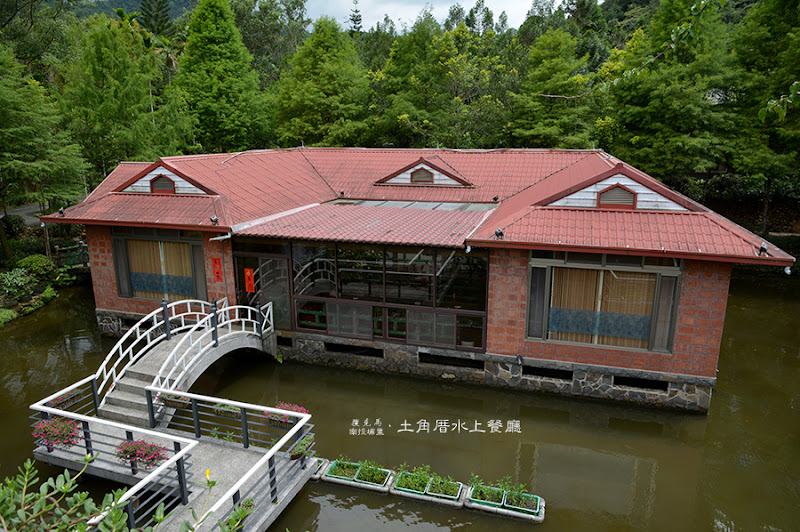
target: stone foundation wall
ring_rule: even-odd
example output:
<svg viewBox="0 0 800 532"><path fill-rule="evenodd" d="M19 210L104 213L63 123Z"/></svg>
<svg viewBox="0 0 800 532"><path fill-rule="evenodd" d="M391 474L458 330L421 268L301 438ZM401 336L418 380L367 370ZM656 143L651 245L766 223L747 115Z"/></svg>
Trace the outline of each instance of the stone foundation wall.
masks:
<svg viewBox="0 0 800 532"><path fill-rule="evenodd" d="M540 392L605 399L703 412L709 408L714 379L656 372L550 361L500 355L474 353L341 338L310 334L281 332L282 338L292 338L292 347L278 345L277 349L283 358L319 365L333 366L385 373L421 376L425 378ZM614 384L614 376L666 382L667 390L662 390ZM383 357L328 351L325 346L326 342L343 346L364 347L383 350ZM480 367L464 367L443 363L428 363L420 361L420 353L457 359L462 363L473 364ZM564 372L571 372L572 378L555 378L533 375L528 372L534 368Z"/></svg>

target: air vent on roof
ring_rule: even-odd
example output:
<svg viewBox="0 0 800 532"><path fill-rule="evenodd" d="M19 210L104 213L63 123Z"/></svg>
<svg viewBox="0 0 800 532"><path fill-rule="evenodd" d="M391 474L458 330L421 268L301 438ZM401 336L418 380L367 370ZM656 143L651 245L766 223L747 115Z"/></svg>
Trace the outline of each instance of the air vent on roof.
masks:
<svg viewBox="0 0 800 532"><path fill-rule="evenodd" d="M411 173L410 178L411 183L433 183L433 173L426 169L421 168L416 170Z"/></svg>
<svg viewBox="0 0 800 532"><path fill-rule="evenodd" d="M598 194L598 207L603 208L633 209L635 206L636 194L628 189L620 185L615 185Z"/></svg>
<svg viewBox="0 0 800 532"><path fill-rule="evenodd" d="M151 189L152 193L162 193L175 194L175 185L173 181L163 175L160 175L150 181Z"/></svg>

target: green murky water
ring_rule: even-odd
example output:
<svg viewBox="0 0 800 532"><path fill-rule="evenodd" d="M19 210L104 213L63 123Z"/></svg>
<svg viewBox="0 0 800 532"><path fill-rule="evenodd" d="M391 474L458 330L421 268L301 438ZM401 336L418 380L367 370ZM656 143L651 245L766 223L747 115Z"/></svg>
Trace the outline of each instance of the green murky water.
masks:
<svg viewBox="0 0 800 532"><path fill-rule="evenodd" d="M734 279L729 301L717 385L709 414L704 416L552 396L520 393L289 363L279 365L263 356L244 353L230 357L210 369L195 386L196 391L268 405L280 399L309 407L316 425L318 455L334 458L341 454L357 459L369 458L390 466L430 464L436 471L466 482L473 472L490 481L508 474L547 500L547 517L540 530L794 530L800 520L800 282L779 277ZM0 329L2 368L0 406L8 437L0 441L0 475L10 475L31 452L27 404L95 371L112 342L97 335L90 291L80 287L66 292L43 310ZM527 523L362 492L322 483L309 483L272 529L281 531L440 530L529 530ZM518 422L520 432L507 432L508 428Z"/></svg>

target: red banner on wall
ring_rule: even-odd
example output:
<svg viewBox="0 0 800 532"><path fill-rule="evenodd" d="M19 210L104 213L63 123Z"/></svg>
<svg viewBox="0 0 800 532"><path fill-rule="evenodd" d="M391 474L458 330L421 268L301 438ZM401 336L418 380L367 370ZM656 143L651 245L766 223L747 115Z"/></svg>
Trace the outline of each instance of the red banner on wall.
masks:
<svg viewBox="0 0 800 532"><path fill-rule="evenodd" d="M250 268L244 268L245 286L246 292L251 293L255 293L254 280L254 269Z"/></svg>
<svg viewBox="0 0 800 532"><path fill-rule="evenodd" d="M222 270L221 259L217 258L213 258L212 260L213 278L215 282L223 282L223 275Z"/></svg>

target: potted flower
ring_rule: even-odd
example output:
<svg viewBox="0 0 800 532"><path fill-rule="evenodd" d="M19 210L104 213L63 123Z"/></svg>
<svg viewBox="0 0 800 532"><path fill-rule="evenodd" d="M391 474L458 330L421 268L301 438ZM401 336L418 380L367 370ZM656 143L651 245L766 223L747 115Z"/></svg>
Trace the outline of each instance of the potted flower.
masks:
<svg viewBox="0 0 800 532"><path fill-rule="evenodd" d="M303 438L296 444L292 450L291 455L291 460L296 460L305 455L314 441L314 436L310 434Z"/></svg>
<svg viewBox="0 0 800 532"><path fill-rule="evenodd" d="M254 499L250 498L243 499L234 508L226 522L227 527L232 530L239 530L243 525L247 516L254 511L255 507Z"/></svg>
<svg viewBox="0 0 800 532"><path fill-rule="evenodd" d="M47 406L64 409L69 407L76 403L80 398L80 390L76 389L73 389L47 402Z"/></svg>
<svg viewBox="0 0 800 532"><path fill-rule="evenodd" d="M294 425L296 418L288 415L266 411L264 411L265 419L269 425L282 428L289 428ZM273 408L295 412L303 414L308 414L308 410L301 406L294 404L282 402L278 402Z"/></svg>
<svg viewBox="0 0 800 532"><path fill-rule="evenodd" d="M424 495L427 486L431 477L430 465L416 467L409 472L405 463L399 469L399 473L396 481L394 485L395 489L401 491L420 495Z"/></svg>
<svg viewBox="0 0 800 532"><path fill-rule="evenodd" d="M241 419L241 409L233 405L222 403L215 403L213 407L215 414L225 417L236 419Z"/></svg>
<svg viewBox="0 0 800 532"><path fill-rule="evenodd" d="M161 393L157 395L157 400L161 402L166 406L174 408L186 408L190 405L190 401L188 397L179 394L173 393ZM184 390L178 389L174 392L181 392Z"/></svg>
<svg viewBox="0 0 800 532"><path fill-rule="evenodd" d="M372 461L365 460L361 462L357 473L354 478L356 482L380 487L385 486L391 473L389 470L381 468L380 465Z"/></svg>
<svg viewBox="0 0 800 532"><path fill-rule="evenodd" d="M167 450L159 445L143 440L138 440L134 441L124 441L119 444L116 449L116 455L119 460L124 463L129 462L134 469L137 467L146 470L156 466L167 458Z"/></svg>
<svg viewBox="0 0 800 532"><path fill-rule="evenodd" d="M426 494L435 497L448 500L458 500L462 490L463 486L461 483L454 480L450 477L441 477L434 474L431 477L426 489Z"/></svg>
<svg viewBox="0 0 800 532"><path fill-rule="evenodd" d="M470 480L469 500L473 503L480 505L494 507L501 507L505 498L505 491L501 488L484 484L481 478L477 475L473 474Z"/></svg>
<svg viewBox="0 0 800 532"><path fill-rule="evenodd" d="M40 439L42 443L46 446L49 452L52 452L53 448L57 447L66 449L79 442L82 438L77 420L59 417L52 418L39 421L34 427L32 433L33 437Z"/></svg>

